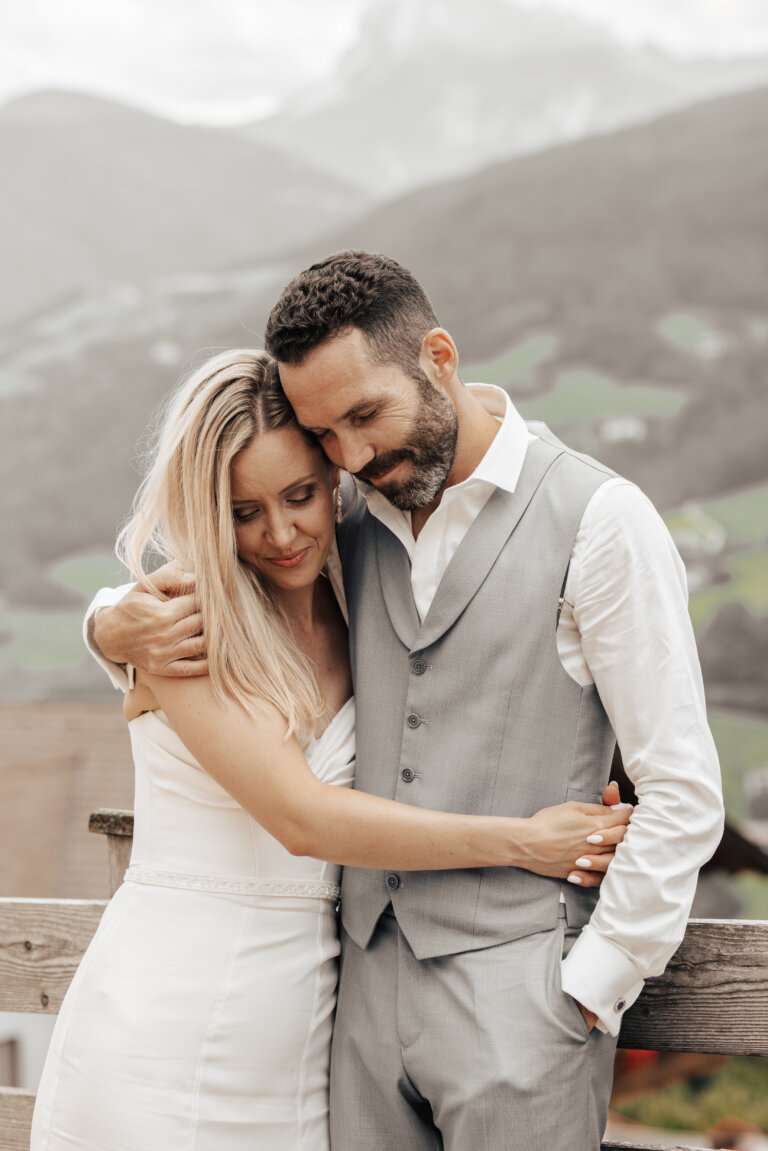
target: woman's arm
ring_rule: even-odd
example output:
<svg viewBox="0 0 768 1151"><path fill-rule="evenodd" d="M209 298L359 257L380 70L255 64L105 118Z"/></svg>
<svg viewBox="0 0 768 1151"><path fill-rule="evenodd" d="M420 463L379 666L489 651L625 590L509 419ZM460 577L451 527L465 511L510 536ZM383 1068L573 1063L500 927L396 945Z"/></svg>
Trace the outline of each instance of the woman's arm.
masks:
<svg viewBox="0 0 768 1151"><path fill-rule="evenodd" d="M141 681L149 688L187 749L220 785L291 853L359 867L428 870L511 865L562 879L574 871L574 860L588 851L598 873L591 882L598 883L616 845L623 837L629 812L573 802L546 809L528 819L473 816L425 810L319 781L313 774L296 739L284 739L288 724L272 705L260 704L256 715L248 713L233 701L220 702L213 694L208 677L181 679L142 674ZM603 845L589 847L585 839L594 832L603 835Z"/></svg>

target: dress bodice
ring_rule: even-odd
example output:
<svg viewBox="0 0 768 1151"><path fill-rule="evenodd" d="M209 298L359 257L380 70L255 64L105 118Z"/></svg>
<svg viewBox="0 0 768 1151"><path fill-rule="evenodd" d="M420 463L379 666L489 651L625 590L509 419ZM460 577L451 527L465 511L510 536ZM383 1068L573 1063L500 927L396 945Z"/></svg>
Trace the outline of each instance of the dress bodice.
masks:
<svg viewBox="0 0 768 1151"><path fill-rule="evenodd" d="M161 712L145 712L129 723L136 774L134 815L135 821L131 866L127 878L156 882L164 874L171 883L215 890L248 891L273 881L284 884L309 883L338 884L340 867L307 857L293 856L253 818L198 764ZM306 750L307 761L317 778L328 784L351 787L354 777L354 699L347 701L318 739L311 740Z"/></svg>

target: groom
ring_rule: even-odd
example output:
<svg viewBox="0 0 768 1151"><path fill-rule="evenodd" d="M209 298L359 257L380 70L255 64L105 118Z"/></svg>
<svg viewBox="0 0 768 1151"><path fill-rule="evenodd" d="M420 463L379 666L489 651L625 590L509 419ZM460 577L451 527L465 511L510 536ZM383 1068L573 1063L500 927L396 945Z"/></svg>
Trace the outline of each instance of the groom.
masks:
<svg viewBox="0 0 768 1151"><path fill-rule="evenodd" d="M648 977L661 971L682 937L698 871L719 840L722 816L717 760L705 717L701 679L688 617L683 568L659 517L637 488L561 444L543 427L527 427L501 389L461 383L456 347L411 274L387 257L347 251L313 266L289 284L270 315L265 337L300 423L316 436L331 460L354 475L360 493L338 531L347 593L357 710L358 788L431 809L523 816L570 798L599 802L617 739L639 804L599 894L519 870L395 873L345 868L342 896L343 968L333 1046L331 1116L334 1151L415 1151L445 1147L457 1151L597 1151L605 1123L615 1042L622 1016ZM95 638L107 650L108 615Z"/></svg>

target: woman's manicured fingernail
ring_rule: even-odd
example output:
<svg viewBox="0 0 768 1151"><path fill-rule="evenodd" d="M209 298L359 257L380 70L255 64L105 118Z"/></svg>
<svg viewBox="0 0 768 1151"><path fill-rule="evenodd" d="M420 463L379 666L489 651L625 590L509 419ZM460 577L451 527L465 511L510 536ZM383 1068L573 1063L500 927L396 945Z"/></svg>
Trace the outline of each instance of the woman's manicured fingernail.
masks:
<svg viewBox="0 0 768 1151"><path fill-rule="evenodd" d="M591 860L582 856L575 861L575 866L587 869L591 868Z"/></svg>
<svg viewBox="0 0 768 1151"><path fill-rule="evenodd" d="M611 810L618 810L632 806L629 804L620 802L611 806Z"/></svg>
<svg viewBox="0 0 768 1151"><path fill-rule="evenodd" d="M581 885L583 881L581 877L577 875L572 874L567 877L567 882L574 884Z"/></svg>
<svg viewBox="0 0 768 1151"><path fill-rule="evenodd" d="M600 844L604 842L604 837L598 833L594 833L585 838L587 843L594 844Z"/></svg>

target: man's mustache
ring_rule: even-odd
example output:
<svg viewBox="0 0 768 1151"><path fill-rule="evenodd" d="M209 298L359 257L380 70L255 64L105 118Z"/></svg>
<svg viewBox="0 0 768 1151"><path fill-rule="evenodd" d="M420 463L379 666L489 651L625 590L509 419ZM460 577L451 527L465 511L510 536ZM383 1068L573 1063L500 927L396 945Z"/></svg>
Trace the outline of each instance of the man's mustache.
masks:
<svg viewBox="0 0 768 1151"><path fill-rule="evenodd" d="M403 460L413 460L413 453L404 449L377 456L359 471L355 473L358 478L368 482L372 482L384 475Z"/></svg>

